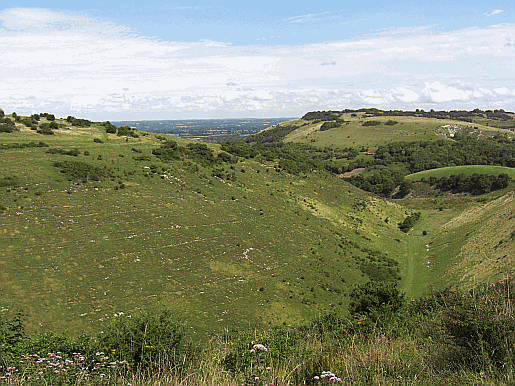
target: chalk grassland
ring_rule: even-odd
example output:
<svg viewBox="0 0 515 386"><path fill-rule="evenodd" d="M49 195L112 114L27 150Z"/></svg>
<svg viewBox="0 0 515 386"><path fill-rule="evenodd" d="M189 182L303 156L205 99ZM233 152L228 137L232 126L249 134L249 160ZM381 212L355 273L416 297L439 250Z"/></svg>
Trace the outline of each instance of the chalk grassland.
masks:
<svg viewBox="0 0 515 386"><path fill-rule="evenodd" d="M363 147L372 153L379 146L395 141L405 141L432 140L444 138L449 134L449 129L442 126L448 125L479 130L486 133L502 132L515 139L515 132L503 129L499 129L476 123L470 123L448 119L442 119L415 117L366 117L363 113L354 118L349 114L342 114L342 118L347 122L338 127L323 131L319 131L323 122L313 124L312 121L305 121L301 119L288 122L298 125L300 127L288 135L284 141L310 144L321 147L332 146L336 148L341 147ZM382 123L376 126L363 126L363 123L368 121L377 121ZM389 119L399 122L394 125L384 125Z"/></svg>
<svg viewBox="0 0 515 386"><path fill-rule="evenodd" d="M230 328L301 322L310 319L321 310L345 310L346 294L353 284L369 280L359 267L367 249L386 251L389 257L399 260L402 253L398 247L404 236L396 227L408 212L398 205L375 199L333 176L310 175L301 177L275 171L273 163L262 164L249 160L223 166L227 172L235 172L236 181L229 181L214 177L211 170L188 160L163 163L151 153L162 142L153 135L141 133L139 139L106 134L103 127L78 128L68 126L55 131L55 135L44 136L23 128L18 132L0 134L0 144L44 141L49 147L0 149L0 177L17 177L16 185L0 187L0 246L0 307L6 313L19 308L28 314L28 331L35 332L62 329L75 333L85 330L99 330L104 322L118 315L128 315L139 309L172 308L193 326L192 333L201 333ZM106 177L99 181L72 181L54 165L54 161L79 161L106 169ZM50 149L79 149L78 157L46 152Z"/></svg>
<svg viewBox="0 0 515 386"><path fill-rule="evenodd" d="M397 246L404 252L401 262L403 280L401 287L409 296L418 297L432 288L440 288L451 285L469 288L477 281L491 281L513 273L515 263L511 257L515 251L515 237L511 237L512 218L515 212L509 198L512 187L476 198L459 196L420 198L416 197L394 201L404 206L421 212L421 219ZM360 113L356 118L348 114L341 118L347 121L338 127L319 132L322 122L314 124L300 119L293 122L298 128L286 137L286 141L308 143L313 146L341 148L350 146L355 148L364 147L371 153L379 146L389 142L402 141L451 139L456 126L481 135L492 135L500 133L514 139L513 131L493 127L496 121L484 119L480 122L470 123L444 119L405 117L367 117ZM453 174L493 174L506 173L513 178L515 174L514 169L497 166L478 165L473 166L449 167L420 172L407 176L409 180L418 181L423 177L441 177ZM372 120L382 122L376 126L362 126L364 122ZM396 120L397 124L389 126L384 124L389 119Z"/></svg>
<svg viewBox="0 0 515 386"><path fill-rule="evenodd" d="M406 179L413 181L419 181L423 178L435 177L438 178L447 177L451 175L455 175L462 174L466 176L474 174L498 175L502 173L508 174L513 179L515 179L515 169L508 167L484 165L468 165L464 166L447 167L429 170L416 173L406 176Z"/></svg>
<svg viewBox="0 0 515 386"><path fill-rule="evenodd" d="M450 280L455 280L455 284L462 287L470 287L479 282L485 282L494 280L508 274L512 275L514 270L515 236L515 207L513 191L491 201L481 202L476 206L470 208L434 231L434 240L429 245L430 252L428 259L431 265L440 265L439 274L434 276L433 280L437 285Z"/></svg>
<svg viewBox="0 0 515 386"><path fill-rule="evenodd" d="M515 239L512 235L514 227L515 209L512 190L506 188L504 191L494 192L478 197L456 196L425 198L408 198L396 201L400 204L421 212L421 218L407 234L405 260L402 260L403 290L410 296L417 297L426 293L433 288L444 288L450 286L468 289L480 282L492 282L515 273L515 262L513 258L515 252Z"/></svg>

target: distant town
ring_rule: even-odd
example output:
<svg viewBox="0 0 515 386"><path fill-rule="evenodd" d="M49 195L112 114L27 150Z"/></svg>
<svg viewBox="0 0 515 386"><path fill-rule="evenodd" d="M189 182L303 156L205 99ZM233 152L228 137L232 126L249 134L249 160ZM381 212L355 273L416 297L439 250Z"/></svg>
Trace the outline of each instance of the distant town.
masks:
<svg viewBox="0 0 515 386"><path fill-rule="evenodd" d="M245 118L243 119L201 119L179 120L157 120L135 121L116 121L110 122L116 126L129 126L139 130L155 133L166 134L188 139L208 141L208 142L221 143L228 139L253 134L273 125L294 119L295 118Z"/></svg>

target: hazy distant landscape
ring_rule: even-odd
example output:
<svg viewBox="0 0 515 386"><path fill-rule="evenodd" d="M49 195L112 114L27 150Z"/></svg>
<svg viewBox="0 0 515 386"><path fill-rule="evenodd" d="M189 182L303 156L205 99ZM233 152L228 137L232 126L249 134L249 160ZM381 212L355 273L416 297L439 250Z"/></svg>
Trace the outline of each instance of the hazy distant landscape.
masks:
<svg viewBox="0 0 515 386"><path fill-rule="evenodd" d="M155 133L166 134L189 139L220 143L229 139L243 136L253 134L273 125L286 121L291 120L291 118L269 118L265 119L255 118L247 119L206 119L174 120L158 120L136 121L113 121L112 123L117 126L129 126L139 130Z"/></svg>

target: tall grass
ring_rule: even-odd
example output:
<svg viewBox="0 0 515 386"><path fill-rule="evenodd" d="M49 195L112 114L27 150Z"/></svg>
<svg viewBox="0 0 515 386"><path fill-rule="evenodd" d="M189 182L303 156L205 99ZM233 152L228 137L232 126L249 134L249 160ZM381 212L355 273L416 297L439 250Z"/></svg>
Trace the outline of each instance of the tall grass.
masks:
<svg viewBox="0 0 515 386"><path fill-rule="evenodd" d="M82 371L71 372L67 377L47 376L41 384L56 385L68 384L161 385L235 385L320 385L328 383L353 385L514 385L515 325L512 299L515 281L509 278L493 284L481 284L466 292L450 289L432 293L420 299L410 301L398 310L386 309L384 315L357 314L351 319L342 319L333 314L321 315L306 326L280 326L261 331L249 330L213 335L206 343L194 344L185 340L182 325L170 323L170 314L159 317L144 313L138 316L138 323L128 321L110 336L63 340L62 336L30 338L14 334L9 335L9 320L3 323L0 384L29 385L36 375L25 359L39 354L27 350L38 349L63 347L60 355L64 360L71 350L80 348L85 351L83 363L93 360L97 365L82 366ZM128 347L142 346L140 339L136 345L127 346L127 335L140 337L151 328L155 331L165 331L164 337L174 335L173 345L159 341L159 350L145 352L145 356L137 356ZM152 337L145 337L145 341L158 345L154 332ZM125 331L125 338L116 341L120 331ZM103 345L106 354L98 354L99 345ZM46 358L55 358L56 354L47 353ZM119 354L120 347L125 347L125 354ZM102 361L114 365L102 367Z"/></svg>

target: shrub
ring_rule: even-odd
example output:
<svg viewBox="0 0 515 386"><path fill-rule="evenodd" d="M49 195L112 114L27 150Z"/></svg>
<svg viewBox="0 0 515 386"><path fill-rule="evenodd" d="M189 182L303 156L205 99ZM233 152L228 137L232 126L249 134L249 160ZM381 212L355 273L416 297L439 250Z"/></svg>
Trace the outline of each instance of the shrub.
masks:
<svg viewBox="0 0 515 386"><path fill-rule="evenodd" d="M385 125L393 126L394 125L398 123L398 122L394 120L390 120L390 118L386 123L385 121Z"/></svg>
<svg viewBox="0 0 515 386"><path fill-rule="evenodd" d="M354 287L350 294L351 303L350 304L350 314L356 316L366 316L374 322L389 320L395 314L405 305L405 298L403 293L399 291L396 284L391 282L384 282L370 281L365 284Z"/></svg>
<svg viewBox="0 0 515 386"><path fill-rule="evenodd" d="M176 319L171 311L163 311L159 313L151 313L142 311L127 317L120 316L105 328L103 333L99 335L99 344L100 350L113 353L116 358L127 362L131 368L154 368L162 366L170 367L179 372L186 360L192 358L193 352L191 346L185 336L185 325L180 321Z"/></svg>
<svg viewBox="0 0 515 386"><path fill-rule="evenodd" d="M380 121L372 120L370 121L366 121L361 125L364 126L378 126L382 123Z"/></svg>
<svg viewBox="0 0 515 386"><path fill-rule="evenodd" d="M39 134L46 135L53 135L54 133L54 132L51 128L47 127L43 127L37 130L38 135Z"/></svg>
<svg viewBox="0 0 515 386"><path fill-rule="evenodd" d="M0 132L11 133L13 132L14 128L14 126L9 124L4 123L0 123Z"/></svg>
<svg viewBox="0 0 515 386"><path fill-rule="evenodd" d="M421 214L420 212L416 212L411 215L407 217L406 217L404 221L399 223L398 226L401 231L405 233L407 233L415 223L419 220Z"/></svg>
<svg viewBox="0 0 515 386"><path fill-rule="evenodd" d="M91 180L95 181L99 181L104 178L108 178L112 176L112 172L106 167L101 167L89 164L84 162L78 161L55 161L53 166L60 168L61 173L67 175L69 180L79 180L83 182L87 182Z"/></svg>
<svg viewBox="0 0 515 386"><path fill-rule="evenodd" d="M18 185L18 178L15 176L5 176L7 177L0 178L0 187L13 187Z"/></svg>
<svg viewBox="0 0 515 386"><path fill-rule="evenodd" d="M454 340L455 344L466 349L464 352L469 356L469 362L472 366L481 368L492 367L503 368L507 366L513 366L515 353L515 319L512 307L512 295L515 288L515 282L512 278L493 284L483 284L476 287L464 294L453 293L455 299L452 306L447 308L444 314L443 325Z"/></svg>

